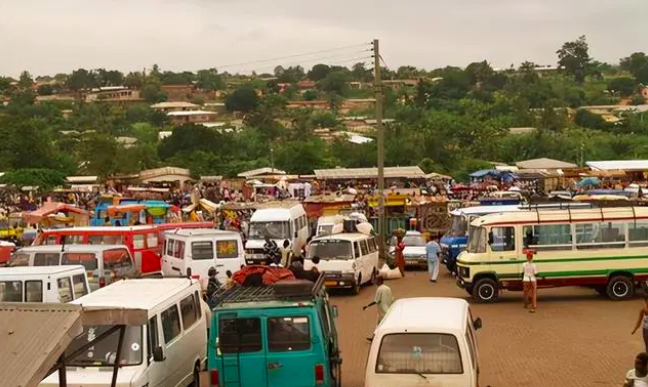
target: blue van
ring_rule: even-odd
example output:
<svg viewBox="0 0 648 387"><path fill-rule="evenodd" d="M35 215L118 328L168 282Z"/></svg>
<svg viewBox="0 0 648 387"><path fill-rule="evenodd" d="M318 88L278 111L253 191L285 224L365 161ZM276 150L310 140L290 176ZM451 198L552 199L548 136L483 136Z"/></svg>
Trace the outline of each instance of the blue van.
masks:
<svg viewBox="0 0 648 387"><path fill-rule="evenodd" d="M208 368L211 387L341 387L341 360L335 323L337 309L331 306L324 284L324 276L320 275L316 282L296 280L281 281L271 286L261 286L251 287L239 286L226 290L219 290L212 298L212 319L208 349Z"/></svg>

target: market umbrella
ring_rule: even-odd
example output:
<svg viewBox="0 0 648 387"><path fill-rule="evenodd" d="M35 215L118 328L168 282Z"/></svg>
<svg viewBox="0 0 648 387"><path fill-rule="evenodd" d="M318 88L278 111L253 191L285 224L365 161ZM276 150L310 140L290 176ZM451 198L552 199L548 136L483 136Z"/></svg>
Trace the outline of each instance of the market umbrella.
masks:
<svg viewBox="0 0 648 387"><path fill-rule="evenodd" d="M583 187L584 186L595 186L599 184L600 182L599 178L595 177L586 177L577 183L577 186Z"/></svg>

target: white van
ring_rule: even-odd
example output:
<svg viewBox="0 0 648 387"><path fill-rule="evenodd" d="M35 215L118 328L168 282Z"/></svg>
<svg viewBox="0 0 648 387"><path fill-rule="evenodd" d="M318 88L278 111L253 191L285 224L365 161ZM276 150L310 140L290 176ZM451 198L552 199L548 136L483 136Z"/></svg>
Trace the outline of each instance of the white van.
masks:
<svg viewBox="0 0 648 387"><path fill-rule="evenodd" d="M338 224L342 224L344 221L344 216L340 215L328 215L326 216L322 216L318 218L316 232L316 236L319 237L332 234L334 226Z"/></svg>
<svg viewBox="0 0 648 387"><path fill-rule="evenodd" d="M206 358L207 342L207 317L203 310L199 283L195 280L179 278L165 279L127 279L101 289L73 302L91 308L120 308L145 310L148 314L148 324L140 326L127 326L122 343L122 351L117 378L117 387L140 387L145 386L185 387L191 382L200 387L200 374ZM74 358L67 361L67 386L110 386L114 359L119 335L117 331ZM107 331L113 326L84 326L84 333L73 341L68 348L70 352ZM56 371L41 382L39 386L54 387L60 385Z"/></svg>
<svg viewBox="0 0 648 387"><path fill-rule="evenodd" d="M128 247L123 245L42 245L25 247L18 250L13 254L9 262L9 266L44 266L67 265L83 265L86 270L92 291L110 284L119 279L136 277L138 272Z"/></svg>
<svg viewBox="0 0 648 387"><path fill-rule="evenodd" d="M477 387L479 383L479 364L478 350L475 331L483 325L480 318L473 320L469 305L464 299L429 297L400 299L393 304L375 331L368 358L365 374L365 385L375 387L412 387L416 386Z"/></svg>
<svg viewBox="0 0 648 387"><path fill-rule="evenodd" d="M84 267L79 265L71 266L27 267L14 267L0 268L0 302L26 302L63 303L71 301L88 294L90 288Z"/></svg>
<svg viewBox="0 0 648 387"><path fill-rule="evenodd" d="M302 249L306 244L310 234L309 224L307 218L305 210L301 204L295 204L288 207L282 208L278 207L274 208L265 208L256 210L252 216L249 223L249 229L245 249L246 262L249 264L256 264L265 262L264 247L266 236L275 241L281 249L285 240L290 242L289 248L294 256L301 256Z"/></svg>
<svg viewBox="0 0 648 387"><path fill-rule="evenodd" d="M222 284L228 280L226 274L228 270L233 273L239 270L245 264L245 260L242 237L238 232L209 229L178 229L165 233L165 242L162 259L162 274L168 276L188 275L198 279L203 287L207 288L208 274L209 268L214 267L218 271L217 278Z"/></svg>
<svg viewBox="0 0 648 387"><path fill-rule="evenodd" d="M358 294L362 284L374 283L379 271L379 255L377 242L374 236L357 233L342 233L322 237L314 239L309 243L307 256L304 263L304 269L309 270L314 266L325 273L325 283L327 288L336 288L351 289L354 294Z"/></svg>

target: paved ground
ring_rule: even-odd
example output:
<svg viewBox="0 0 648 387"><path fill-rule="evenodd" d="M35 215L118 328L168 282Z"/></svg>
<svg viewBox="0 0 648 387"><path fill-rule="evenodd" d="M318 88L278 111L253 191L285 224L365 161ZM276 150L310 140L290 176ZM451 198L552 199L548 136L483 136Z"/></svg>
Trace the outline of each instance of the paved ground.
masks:
<svg viewBox="0 0 648 387"><path fill-rule="evenodd" d="M568 387L621 386L626 371L632 367L634 357L644 349L640 331L634 337L630 334L643 301L612 302L587 289L573 288L539 290L538 312L532 315L522 308L521 293L504 292L498 304L472 304L473 316L482 318L484 327L477 333L481 368L481 386L504 387ZM343 383L345 387L363 387L364 371L369 346L364 338L372 334L376 318L375 310L362 311L362 306L371 301L375 287L367 287L357 296L333 294L333 304L339 307L338 327L343 354ZM408 272L406 278L388 282L396 298L427 296L467 297L466 293L455 286L451 277L444 271L437 285L429 283L426 271Z"/></svg>

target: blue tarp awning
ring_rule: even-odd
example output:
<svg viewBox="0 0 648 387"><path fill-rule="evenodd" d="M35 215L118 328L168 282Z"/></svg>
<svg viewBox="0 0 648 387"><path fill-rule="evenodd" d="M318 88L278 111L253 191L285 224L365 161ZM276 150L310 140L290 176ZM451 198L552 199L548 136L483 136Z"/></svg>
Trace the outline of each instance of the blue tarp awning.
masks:
<svg viewBox="0 0 648 387"><path fill-rule="evenodd" d="M469 175L472 178L482 178L489 175L494 176L500 175L499 174L499 172L493 169L490 169L486 170L481 170L474 172Z"/></svg>

